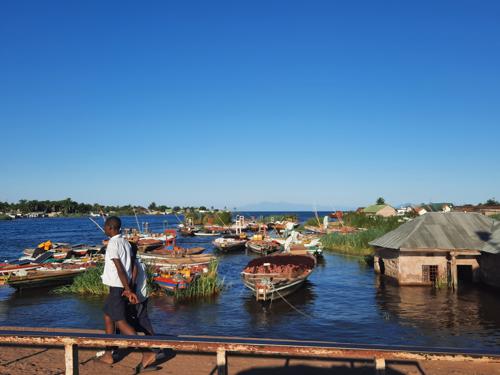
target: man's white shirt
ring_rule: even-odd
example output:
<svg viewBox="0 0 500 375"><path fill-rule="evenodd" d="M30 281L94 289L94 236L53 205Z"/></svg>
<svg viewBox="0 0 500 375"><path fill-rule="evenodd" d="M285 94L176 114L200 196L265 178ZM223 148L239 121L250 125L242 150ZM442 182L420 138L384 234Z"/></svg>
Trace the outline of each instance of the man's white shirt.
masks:
<svg viewBox="0 0 500 375"><path fill-rule="evenodd" d="M104 271L101 277L103 284L114 287L123 287L121 280L119 278L117 270L115 265L112 259L119 259L121 262L126 273L129 282L131 278L131 244L119 234L111 237L106 249Z"/></svg>

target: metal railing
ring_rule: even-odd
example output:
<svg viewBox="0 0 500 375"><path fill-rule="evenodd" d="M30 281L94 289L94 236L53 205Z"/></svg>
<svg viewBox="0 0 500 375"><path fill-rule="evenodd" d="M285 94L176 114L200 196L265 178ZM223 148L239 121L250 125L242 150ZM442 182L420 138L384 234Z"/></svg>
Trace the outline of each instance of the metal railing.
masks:
<svg viewBox="0 0 500 375"><path fill-rule="evenodd" d="M15 330L0 330L0 345L5 344L19 346L65 347L65 375L79 375L78 347L102 347L111 346L120 347L172 349L178 352L197 353L214 353L217 357L217 369L218 375L228 375L227 354L240 354L260 356L284 356L294 358L338 358L356 360L371 360L374 364L374 370L376 374L385 374L386 360L421 360L476 361L500 361L500 350L459 350L455 348L438 348L430 350L424 347L414 346L396 346L351 344L323 341L310 341L248 338L192 336L140 336L110 335L90 333L25 331Z"/></svg>

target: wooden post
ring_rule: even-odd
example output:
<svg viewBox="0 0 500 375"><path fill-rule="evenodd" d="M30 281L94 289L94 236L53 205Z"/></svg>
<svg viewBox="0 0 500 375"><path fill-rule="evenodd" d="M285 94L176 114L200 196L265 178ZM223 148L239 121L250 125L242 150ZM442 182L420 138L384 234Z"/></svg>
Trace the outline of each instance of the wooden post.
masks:
<svg viewBox="0 0 500 375"><path fill-rule="evenodd" d="M225 350L221 348L217 350L217 374L220 375L228 375L227 360L227 354Z"/></svg>
<svg viewBox="0 0 500 375"><path fill-rule="evenodd" d="M70 343L66 343L65 346L65 375L78 375L79 373L78 350L78 345Z"/></svg>
<svg viewBox="0 0 500 375"><path fill-rule="evenodd" d="M384 375L385 373L386 368L385 359L383 358L375 358L375 375Z"/></svg>

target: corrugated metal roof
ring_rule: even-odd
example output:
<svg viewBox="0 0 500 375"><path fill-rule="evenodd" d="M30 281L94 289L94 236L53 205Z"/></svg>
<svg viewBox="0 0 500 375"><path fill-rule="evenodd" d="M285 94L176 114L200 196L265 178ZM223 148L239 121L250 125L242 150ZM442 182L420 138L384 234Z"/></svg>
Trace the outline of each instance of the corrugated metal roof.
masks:
<svg viewBox="0 0 500 375"><path fill-rule="evenodd" d="M413 249L457 249L482 250L491 234L496 221L483 215L476 213L450 212L446 213L430 212L402 225L398 228L371 242L369 245L394 249L408 248Z"/></svg>
<svg viewBox="0 0 500 375"><path fill-rule="evenodd" d="M497 221L493 229L491 236L483 248L482 251L494 254L500 254L500 222L498 221Z"/></svg>

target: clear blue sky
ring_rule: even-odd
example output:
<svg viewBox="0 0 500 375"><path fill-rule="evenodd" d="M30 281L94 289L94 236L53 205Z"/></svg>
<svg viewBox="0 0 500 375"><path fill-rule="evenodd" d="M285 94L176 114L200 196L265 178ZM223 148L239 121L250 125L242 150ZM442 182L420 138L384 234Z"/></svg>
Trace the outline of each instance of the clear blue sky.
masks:
<svg viewBox="0 0 500 375"><path fill-rule="evenodd" d="M37 199L61 199L67 197L86 202L147 204L153 200L163 204L237 206L263 201L280 201L324 205L332 207L366 205L383 195L391 203L434 201L477 202L500 195L500 1L343 1L265 1L190 2L84 1L4 1L0 3L0 119L2 134L0 200Z"/></svg>

